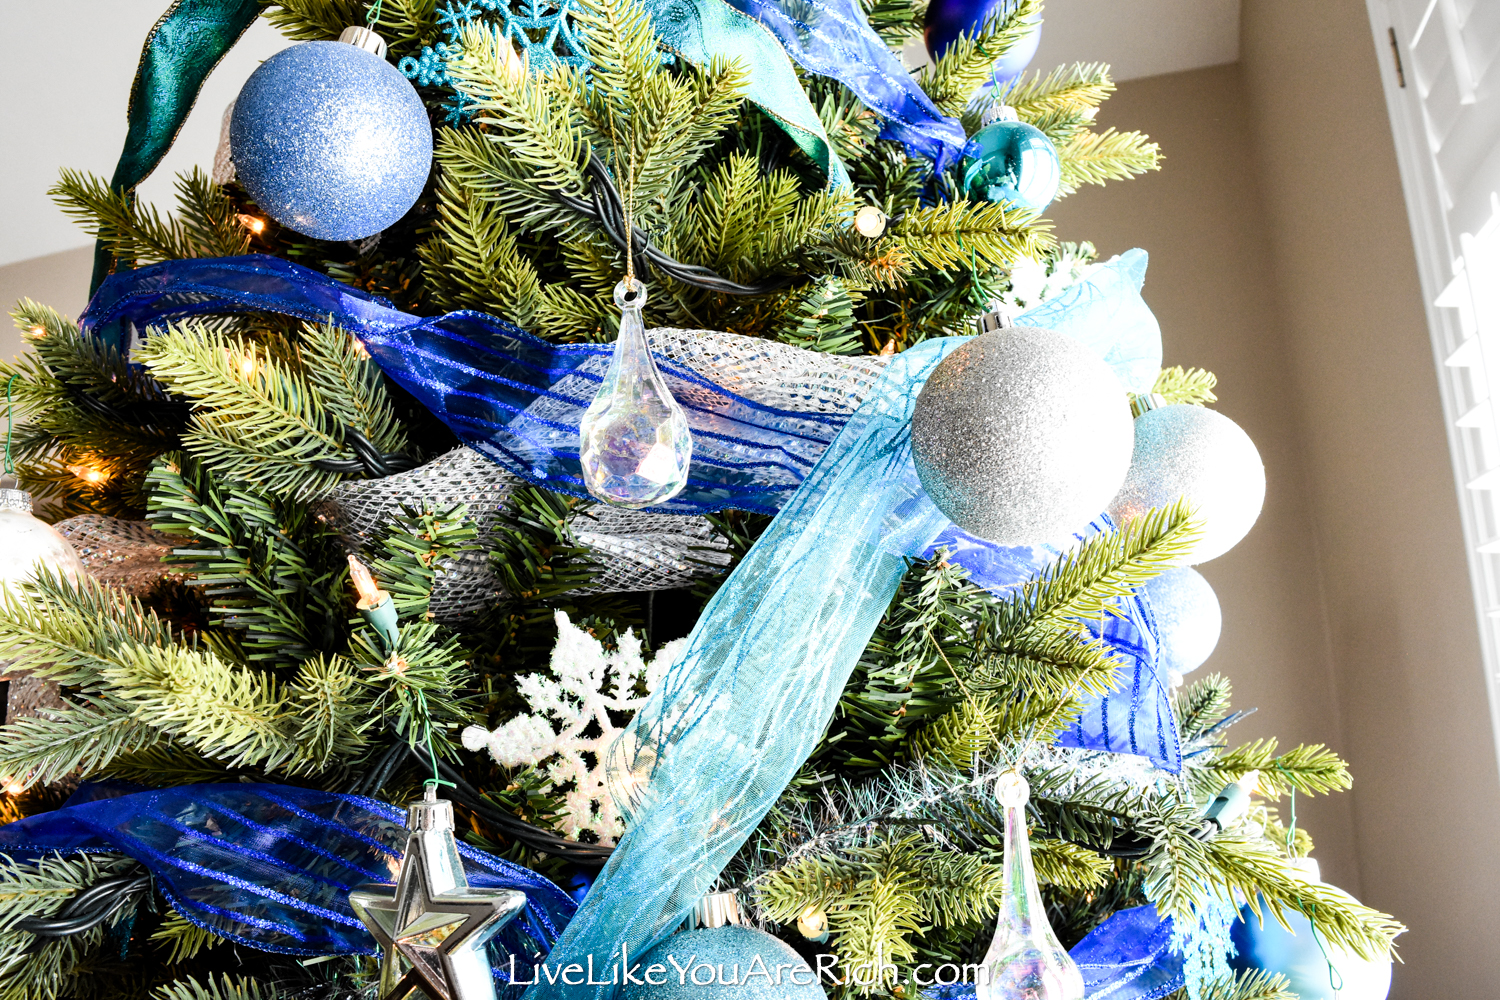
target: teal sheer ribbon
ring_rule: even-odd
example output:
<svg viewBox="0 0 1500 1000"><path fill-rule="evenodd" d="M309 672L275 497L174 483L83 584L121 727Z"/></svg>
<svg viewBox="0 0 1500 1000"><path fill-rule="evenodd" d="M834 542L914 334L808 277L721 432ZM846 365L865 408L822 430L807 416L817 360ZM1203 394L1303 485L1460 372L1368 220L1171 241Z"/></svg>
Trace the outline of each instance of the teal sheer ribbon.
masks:
<svg viewBox="0 0 1500 1000"><path fill-rule="evenodd" d="M204 80L255 20L261 8L260 0L175 0L147 34L130 93L127 111L128 130L126 141L111 181L112 190L130 193L153 172L172 145L194 105ZM102 239L96 245L91 295L117 264Z"/></svg>
<svg viewBox="0 0 1500 1000"><path fill-rule="evenodd" d="M610 788L630 816L627 832L548 960L551 966L590 962L607 979L623 948L637 956L672 931L711 885L807 758L829 721L848 677L892 599L911 557L919 555L948 523L922 490L912 465L909 420L920 389L941 359L968 338L927 341L898 356L777 518L708 604L679 659L608 754ZM616 985L568 986L540 983L527 990L528 1000L604 1000L615 995Z"/></svg>
<svg viewBox="0 0 1500 1000"><path fill-rule="evenodd" d="M751 74L746 96L780 124L789 137L826 173L829 189L842 190L851 186L845 166L832 147L825 130L797 76L786 50L766 26L722 0L642 0L660 40L675 53L695 65L706 66L716 55L738 60Z"/></svg>

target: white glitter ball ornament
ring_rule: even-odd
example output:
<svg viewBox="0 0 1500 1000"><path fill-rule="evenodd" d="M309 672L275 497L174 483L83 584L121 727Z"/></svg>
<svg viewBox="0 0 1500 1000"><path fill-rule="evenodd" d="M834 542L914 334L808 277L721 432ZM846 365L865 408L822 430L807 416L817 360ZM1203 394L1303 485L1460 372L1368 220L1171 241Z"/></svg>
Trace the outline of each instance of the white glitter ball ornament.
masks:
<svg viewBox="0 0 1500 1000"><path fill-rule="evenodd" d="M1135 420L1134 455L1123 486L1108 506L1108 513L1119 527L1154 508L1167 506L1186 496L1205 526L1202 537L1184 563L1191 565L1208 561L1228 551L1250 531L1262 508L1266 487L1264 466L1252 440L1233 420L1213 410L1196 405L1174 404L1149 410Z"/></svg>
<svg viewBox="0 0 1500 1000"><path fill-rule="evenodd" d="M81 559L68 540L52 527L33 515L31 497L26 491L15 489L0 489L0 570L0 587L11 589L16 584L34 579L39 569L44 567L73 582L87 574Z"/></svg>
<svg viewBox="0 0 1500 1000"><path fill-rule="evenodd" d="M965 531L1004 545L1036 544L1053 540L1086 526L1118 491L1132 460L1132 425L1126 393L1114 373L1096 353L1066 335L1040 328L1010 327L983 334L953 351L931 374L917 402L912 419L913 456L920 481L938 508Z"/></svg>
<svg viewBox="0 0 1500 1000"><path fill-rule="evenodd" d="M1220 604L1210 584L1196 571L1187 567L1180 567L1165 572L1147 582L1143 588L1156 623L1161 667L1180 675L1189 673L1203 664L1215 649L1222 630L1222 614Z"/></svg>

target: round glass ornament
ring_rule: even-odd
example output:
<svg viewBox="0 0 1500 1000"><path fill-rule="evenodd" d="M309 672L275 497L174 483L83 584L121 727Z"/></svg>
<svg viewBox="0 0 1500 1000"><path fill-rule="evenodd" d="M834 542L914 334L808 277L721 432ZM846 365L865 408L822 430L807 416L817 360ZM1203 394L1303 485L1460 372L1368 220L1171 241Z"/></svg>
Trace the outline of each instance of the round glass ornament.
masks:
<svg viewBox="0 0 1500 1000"><path fill-rule="evenodd" d="M35 578L40 569L46 568L71 581L75 581L88 573L83 562L68 540L55 529L33 515L31 496L23 490L0 488L0 550L6 554L0 560L0 587L6 588Z"/></svg>
<svg viewBox="0 0 1500 1000"><path fill-rule="evenodd" d="M237 179L264 212L288 228L321 240L359 240L380 232L404 216L420 196L430 173L433 151L431 126L424 106L410 82L374 51L344 42L313 41L295 45L270 57L251 74L233 105L230 124L230 153Z"/></svg>
<svg viewBox="0 0 1500 1000"><path fill-rule="evenodd" d="M699 1000L703 998L733 998L737 1000L827 1000L813 970L791 946L760 930L734 924L674 934L648 952L642 959L630 958L633 976L644 982L627 984L620 992L621 1000Z"/></svg>
<svg viewBox="0 0 1500 1000"><path fill-rule="evenodd" d="M1150 605L1157 629L1160 668L1181 675L1187 674L1201 666L1213 652L1221 635L1222 615L1220 604L1210 584L1196 571L1186 566L1167 571L1148 581L1143 588Z"/></svg>
<svg viewBox="0 0 1500 1000"><path fill-rule="evenodd" d="M1010 327L985 333L956 349L936 367L919 396L912 419L913 458L920 482L937 507L963 530L1003 545L1033 545L1058 540L1090 522L1117 492L1131 463L1132 425L1126 395L1114 373L1098 354L1066 335L1038 328Z"/></svg>
<svg viewBox="0 0 1500 1000"><path fill-rule="evenodd" d="M968 141L960 169L960 187L969 197L1010 204L1036 212L1044 210L1056 195L1061 179L1061 164L1056 148L1048 137L1034 126L1010 118L1002 117L980 128Z"/></svg>
<svg viewBox="0 0 1500 1000"><path fill-rule="evenodd" d="M1261 920L1248 905L1241 908L1240 917L1231 927L1231 938L1238 952L1229 962L1235 972L1258 969L1283 975L1289 980L1288 990L1303 1000L1385 1000L1390 990L1392 967L1390 959L1368 960L1333 944L1325 937L1315 938L1313 924L1302 914L1288 910L1282 912L1295 933L1289 933L1268 913Z"/></svg>
<svg viewBox="0 0 1500 1000"><path fill-rule="evenodd" d="M1148 410L1135 420L1134 457L1123 485L1106 510L1121 528L1150 509L1167 506L1186 496L1204 523L1203 536L1184 562L1189 565L1204 563L1228 551L1250 531L1262 508L1266 489L1264 465L1252 440L1233 420L1209 408L1186 404L1174 404Z"/></svg>
<svg viewBox="0 0 1500 1000"><path fill-rule="evenodd" d="M961 35L973 35L994 18L1014 8L1017 0L934 0L927 9L924 42L932 59L935 63ZM995 61L985 87L1006 86L1022 73L1035 56L1038 49L1042 27L1040 13L1030 17L1035 27Z"/></svg>

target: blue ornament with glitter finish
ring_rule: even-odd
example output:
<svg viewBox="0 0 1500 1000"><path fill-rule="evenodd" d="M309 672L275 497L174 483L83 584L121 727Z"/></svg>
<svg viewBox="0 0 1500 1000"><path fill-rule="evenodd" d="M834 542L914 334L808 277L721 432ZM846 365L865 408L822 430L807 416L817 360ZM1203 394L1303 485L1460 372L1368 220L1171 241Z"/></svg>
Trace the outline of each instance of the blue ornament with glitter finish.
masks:
<svg viewBox="0 0 1500 1000"><path fill-rule="evenodd" d="M410 83L382 57L386 45L372 31L350 27L337 42L306 42L281 51L264 62L249 78L234 105L230 128L230 149L239 182L266 213L286 227L321 240L358 240L382 231L405 215L421 194L430 172L433 150L432 131L424 106Z"/></svg>
<svg viewBox="0 0 1500 1000"><path fill-rule="evenodd" d="M1007 14L1017 6L1017 0L933 0L928 7L925 20L924 41L928 52L935 63L961 35L972 37L994 18ZM1038 50L1042 26L1039 12L1027 19L1036 26L996 59L984 87L1004 87L1017 78L1029 64Z"/></svg>
<svg viewBox="0 0 1500 1000"><path fill-rule="evenodd" d="M1002 109L1001 117L980 129L965 146L959 184L969 197L1005 203L1036 212L1044 210L1056 195L1061 179L1061 163L1055 147L1046 135L1032 125L1016 120L1014 110Z"/></svg>

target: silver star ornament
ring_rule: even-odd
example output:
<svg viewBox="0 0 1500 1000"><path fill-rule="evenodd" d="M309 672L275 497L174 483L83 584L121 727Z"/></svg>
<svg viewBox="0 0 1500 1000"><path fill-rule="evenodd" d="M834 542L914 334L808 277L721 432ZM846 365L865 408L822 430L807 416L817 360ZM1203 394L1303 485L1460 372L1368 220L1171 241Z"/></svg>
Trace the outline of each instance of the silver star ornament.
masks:
<svg viewBox="0 0 1500 1000"><path fill-rule="evenodd" d="M409 804L407 826L410 831L397 885L363 884L350 891L350 907L381 945L380 1000L405 1000L418 990L433 1000L496 1000L495 982L485 945L526 907L526 895L516 890L469 888L457 850L451 802L436 798L436 784L429 783L423 800Z"/></svg>

